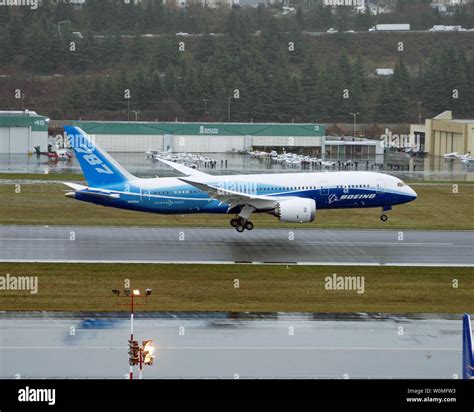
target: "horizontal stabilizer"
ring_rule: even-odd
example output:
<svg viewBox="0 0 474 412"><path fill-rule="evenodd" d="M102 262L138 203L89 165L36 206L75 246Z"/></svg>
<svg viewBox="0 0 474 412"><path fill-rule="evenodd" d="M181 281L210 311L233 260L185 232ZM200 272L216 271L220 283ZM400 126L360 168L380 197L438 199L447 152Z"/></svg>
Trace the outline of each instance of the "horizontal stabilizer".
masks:
<svg viewBox="0 0 474 412"><path fill-rule="evenodd" d="M70 187L75 190L72 192L67 192L65 195L66 197L75 198L77 193L82 195L95 197L99 198L116 199L120 199L120 194L110 191L104 189L96 188L91 188L78 184L67 182L62 183Z"/></svg>
<svg viewBox="0 0 474 412"><path fill-rule="evenodd" d="M62 183L71 188L75 190L83 190L87 189L87 187L83 185L78 184L69 182L62 182Z"/></svg>

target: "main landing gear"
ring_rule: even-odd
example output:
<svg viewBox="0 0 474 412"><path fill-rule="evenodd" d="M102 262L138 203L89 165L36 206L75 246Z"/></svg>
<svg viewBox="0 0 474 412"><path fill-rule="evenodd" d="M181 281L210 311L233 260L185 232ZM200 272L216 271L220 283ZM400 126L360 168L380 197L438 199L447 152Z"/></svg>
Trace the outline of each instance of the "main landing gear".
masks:
<svg viewBox="0 0 474 412"><path fill-rule="evenodd" d="M250 221L241 217L237 217L230 220L230 222L231 226L235 228L239 233L241 233L245 230L252 230L254 227L253 223Z"/></svg>
<svg viewBox="0 0 474 412"><path fill-rule="evenodd" d="M389 218L388 217L386 214L382 214L380 217L381 221L384 222L388 221Z"/></svg>

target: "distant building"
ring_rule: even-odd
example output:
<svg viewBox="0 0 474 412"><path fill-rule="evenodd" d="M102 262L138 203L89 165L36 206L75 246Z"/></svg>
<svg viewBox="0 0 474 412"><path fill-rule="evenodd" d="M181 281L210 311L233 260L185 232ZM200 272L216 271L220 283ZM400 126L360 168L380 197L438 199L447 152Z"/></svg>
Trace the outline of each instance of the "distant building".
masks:
<svg viewBox="0 0 474 412"><path fill-rule="evenodd" d="M434 0L432 1L432 5L434 4L450 6L454 6L467 4L472 2L472 0Z"/></svg>
<svg viewBox="0 0 474 412"><path fill-rule="evenodd" d="M438 12L442 14L451 14L453 8L458 6L467 4L472 2L472 0L433 0L430 6L435 9L437 9Z"/></svg>
<svg viewBox="0 0 474 412"><path fill-rule="evenodd" d="M323 4L327 6L331 6L335 10L339 7L348 7L352 8L355 12L360 13L365 13L369 12L374 15L385 14L392 12L392 1L390 0L368 1L370 0L323 0Z"/></svg>
<svg viewBox="0 0 474 412"><path fill-rule="evenodd" d="M388 68L377 68L375 72L377 76L392 76L394 73L394 69Z"/></svg>
<svg viewBox="0 0 474 412"><path fill-rule="evenodd" d="M34 146L39 146L41 151L46 151L48 144L48 124L49 120L45 116L41 116L34 112L26 110L24 111L0 111L0 153L7 154L26 154L34 151Z"/></svg>
<svg viewBox="0 0 474 412"><path fill-rule="evenodd" d="M66 3L70 4L76 9L81 9L86 2L86 0L53 0L57 3ZM40 0L41 3L44 0Z"/></svg>
<svg viewBox="0 0 474 412"><path fill-rule="evenodd" d="M426 119L425 124L417 125L419 124L411 125L410 130L410 134L414 141L419 141L421 149L435 156L443 156L444 154L456 152L460 154L470 153L474 155L474 119L453 119L452 111L446 111L431 119Z"/></svg>
<svg viewBox="0 0 474 412"><path fill-rule="evenodd" d="M392 13L392 7L388 4L376 3L370 2L369 4L368 2L366 9L363 11L366 12L368 11L373 15L387 14Z"/></svg>
<svg viewBox="0 0 474 412"><path fill-rule="evenodd" d="M323 5L333 7L331 8L336 9L339 7L349 7L353 9L355 10L353 11L364 13L366 10L366 0L323 0Z"/></svg>

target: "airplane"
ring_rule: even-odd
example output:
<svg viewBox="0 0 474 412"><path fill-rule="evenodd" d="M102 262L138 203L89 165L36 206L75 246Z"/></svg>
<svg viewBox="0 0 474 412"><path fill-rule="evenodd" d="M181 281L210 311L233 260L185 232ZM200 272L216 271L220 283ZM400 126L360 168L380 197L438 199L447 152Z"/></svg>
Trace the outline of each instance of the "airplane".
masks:
<svg viewBox="0 0 474 412"><path fill-rule="evenodd" d="M382 208L381 221L389 220L386 214L393 206L410 202L417 198L416 192L401 180L391 175L372 172L334 172L263 174L214 176L186 166L163 159L159 160L181 173L183 177L139 178L129 173L79 127L65 125L64 129L81 167L88 186L66 182L62 182L73 190L64 194L69 198L100 205L123 209L162 214L233 214L230 223L239 233L255 228L250 218L253 213L265 213L273 215L282 222L297 223L308 223L315 220L318 209Z"/></svg>

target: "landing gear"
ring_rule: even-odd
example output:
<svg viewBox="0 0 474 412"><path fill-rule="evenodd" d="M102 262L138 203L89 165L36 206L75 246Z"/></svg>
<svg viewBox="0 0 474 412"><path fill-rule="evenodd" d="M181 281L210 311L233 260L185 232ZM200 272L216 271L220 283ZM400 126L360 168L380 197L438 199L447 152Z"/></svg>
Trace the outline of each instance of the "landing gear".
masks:
<svg viewBox="0 0 474 412"><path fill-rule="evenodd" d="M387 222L389 218L388 217L384 212L386 212L392 210L392 206L390 205L384 205L382 208L382 216L381 214L380 218L382 222Z"/></svg>
<svg viewBox="0 0 474 412"><path fill-rule="evenodd" d="M235 228L240 234L245 230L252 230L254 227L253 223L249 219L251 215L255 210L254 206L245 205L240 211L234 219L233 217L230 221L231 226Z"/></svg>
<svg viewBox="0 0 474 412"><path fill-rule="evenodd" d="M231 226L235 228L239 233L241 233L245 230L251 230L254 228L254 224L250 221L238 216L238 217L231 219L230 222Z"/></svg>

